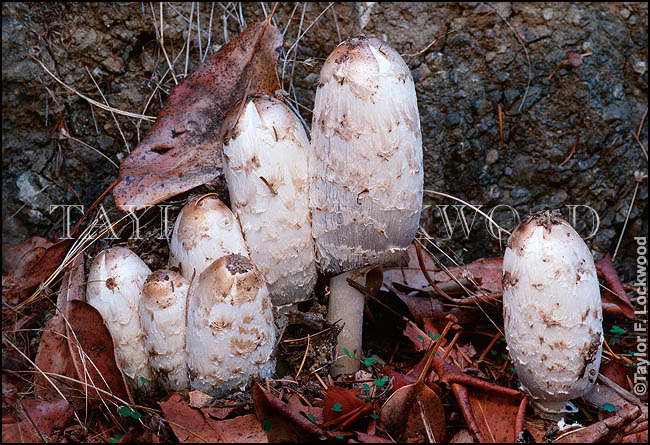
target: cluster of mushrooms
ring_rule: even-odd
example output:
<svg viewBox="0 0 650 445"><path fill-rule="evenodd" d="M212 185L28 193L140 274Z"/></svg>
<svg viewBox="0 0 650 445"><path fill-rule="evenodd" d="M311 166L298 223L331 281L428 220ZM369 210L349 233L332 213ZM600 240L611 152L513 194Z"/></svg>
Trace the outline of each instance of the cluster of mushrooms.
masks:
<svg viewBox="0 0 650 445"><path fill-rule="evenodd" d="M380 39L348 38L333 51L322 67L314 105L310 142L300 121L283 102L268 96L249 97L233 108L224 125L223 161L233 212L213 195L189 201L177 218L170 243L169 268L153 272L127 248L115 247L100 253L93 262L88 279L87 301L99 310L112 333L120 366L136 387L153 378L172 391L194 389L220 396L235 388L244 388L250 380L274 373L273 351L276 334L271 306L282 307L311 298L318 272L330 278L328 319L344 326L338 338L337 357L330 371L334 376L358 371L360 354L364 297L346 282L370 264L400 264L418 228L423 192L422 142L415 89L409 68L396 51ZM566 410L564 403L587 392L597 377L602 345L602 313L593 257L579 235L554 213L537 214L522 223L511 236L504 258L504 320L508 347L522 384L544 411Z"/></svg>
<svg viewBox="0 0 650 445"><path fill-rule="evenodd" d="M223 163L233 211L212 195L192 200L178 214L169 245L168 269L152 272L138 256L123 246L102 251L93 261L88 278L87 301L101 313L113 336L116 354L126 376L138 388L155 379L172 392L195 388L211 395L223 395L236 388L244 388L251 379L269 376L274 372L273 350L276 338L272 306L281 308L312 298L318 270L331 278L328 318L344 327L338 341L338 358L331 371L335 375L357 371L360 362L341 353L345 349L360 357L364 296L348 285L346 279L365 265L400 262L418 227L422 197L423 178L421 132L414 85L410 71L400 55L383 41L361 37L346 40L335 49L322 68L313 115L311 142L297 116L281 101L265 95L252 96L233 107L224 124Z"/></svg>

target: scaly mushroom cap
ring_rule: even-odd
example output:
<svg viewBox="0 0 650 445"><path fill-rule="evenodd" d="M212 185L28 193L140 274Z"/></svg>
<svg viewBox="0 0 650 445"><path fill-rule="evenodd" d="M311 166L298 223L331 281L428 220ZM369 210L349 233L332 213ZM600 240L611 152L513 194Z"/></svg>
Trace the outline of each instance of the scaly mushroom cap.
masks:
<svg viewBox="0 0 650 445"><path fill-rule="evenodd" d="M184 206L176 220L169 246L169 267L179 267L184 278L190 281L196 271L196 279L209 265L222 256L232 253L237 253L248 257L248 250L244 241L239 223L229 208L220 200L212 195L207 197L194 199Z"/></svg>
<svg viewBox="0 0 650 445"><path fill-rule="evenodd" d="M186 361L185 345L186 331L186 302L189 290L189 282L179 274L171 270L159 270L151 274L144 283L142 290L140 313L142 326L145 333L145 345L151 367L164 387L171 391L183 391L189 388L189 380Z"/></svg>
<svg viewBox="0 0 650 445"><path fill-rule="evenodd" d="M327 59L323 66L315 99L311 135L310 182L313 233L317 248L317 257L321 270L329 275L375 263L391 263L401 260L418 227L423 191L422 147L419 116L414 85L409 69L397 52L382 40L359 37L347 40L339 45Z"/></svg>
<svg viewBox="0 0 650 445"><path fill-rule="evenodd" d="M217 260L202 273L198 281L191 288L187 314L187 354L192 389L216 396L222 396L234 389L244 389L252 377L268 377L275 371L275 361L271 358L276 336L269 294L262 275L250 260L240 255L235 254L225 256Z"/></svg>
<svg viewBox="0 0 650 445"><path fill-rule="evenodd" d="M549 413L560 412L567 401L581 396L591 388L597 377L601 358L603 337L601 299L595 265L590 251L576 231L567 222L547 210L533 215L519 225L509 239L503 262L503 302L506 340L517 374L526 390L532 395L540 409Z"/></svg>
<svg viewBox="0 0 650 445"><path fill-rule="evenodd" d="M251 99L244 105L234 107L227 122L233 130L226 138L223 149L224 169L233 209L241 224L244 236L250 251L250 258L263 274L275 305L282 305L306 300L311 296L316 280L316 271L309 205L308 161L309 143L305 132L297 117L281 101L265 96Z"/></svg>
<svg viewBox="0 0 650 445"><path fill-rule="evenodd" d="M105 322L113 338L116 356L125 375L130 378L136 387L143 388L141 377L148 381L152 381L152 372L148 362L148 357L145 350L144 335L139 315L140 295L143 284L151 272L148 266L133 252L127 248L121 247L113 247L98 254L91 264L86 291L86 301L98 310Z"/></svg>

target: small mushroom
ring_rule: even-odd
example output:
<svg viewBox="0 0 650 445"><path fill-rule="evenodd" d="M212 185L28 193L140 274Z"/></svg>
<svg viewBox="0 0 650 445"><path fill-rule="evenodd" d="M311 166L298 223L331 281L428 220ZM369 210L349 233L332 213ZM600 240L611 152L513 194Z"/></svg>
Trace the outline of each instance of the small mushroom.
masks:
<svg viewBox="0 0 650 445"><path fill-rule="evenodd" d="M315 100L311 132L310 183L310 204L318 264L324 275L340 275L331 279L328 318L332 321L343 320L344 326L338 340L338 356L346 348L351 353L361 354L361 340L364 297L348 285L344 273L367 265L395 263L401 261L418 228L423 190L422 144L415 88L409 68L397 52L382 40L359 37L346 40L333 51L323 65ZM335 375L354 372L359 368L359 360L343 357L331 371Z"/></svg>
<svg viewBox="0 0 650 445"><path fill-rule="evenodd" d="M271 375L275 368L275 361L271 356L274 348L276 336L269 293L262 275L249 259L239 254L222 256L208 267L191 287L187 313L187 356L191 388L215 396L222 396L234 389L244 389L252 378L263 378Z"/></svg>
<svg viewBox="0 0 650 445"><path fill-rule="evenodd" d="M536 408L549 415L565 412L567 402L583 395L592 387L597 378L601 357L603 337L601 300L595 266L590 250L575 230L555 212L544 211L534 214L521 222L509 238L503 261L503 307L505 336L512 360L523 388L531 395Z"/></svg>
<svg viewBox="0 0 650 445"><path fill-rule="evenodd" d="M233 209L241 224L243 233L250 252L250 258L264 275L274 305L279 306L303 301L311 297L317 276L309 206L309 185L308 168L309 140L299 120L284 103L268 96L253 97L233 108L226 125L231 130L225 139L223 148L224 168Z"/></svg>
<svg viewBox="0 0 650 445"><path fill-rule="evenodd" d="M185 348L186 328L186 302L189 290L189 282L179 274L171 270L160 270L150 274L143 286L141 299L140 314L142 326L145 333L145 345L151 367L158 378L163 387L170 391L183 391L189 388L189 380L187 368Z"/></svg>
<svg viewBox="0 0 650 445"><path fill-rule="evenodd" d="M114 341L115 352L119 363L125 375L129 378L136 388L144 389L145 385L142 380L152 381L152 373L145 348L144 335L139 315L140 301L140 296L143 284L151 272L149 268L134 252L124 247L115 247L102 251L93 261L90 268L86 290L86 301L98 310L107 326Z"/></svg>
<svg viewBox="0 0 650 445"><path fill-rule="evenodd" d="M169 244L169 267L178 267L184 278L190 281L196 272L196 279L211 264L217 259L227 254L237 253L248 257L248 250L244 241L239 223L229 208L220 200L213 196L205 196L191 200L185 205L177 217Z"/></svg>

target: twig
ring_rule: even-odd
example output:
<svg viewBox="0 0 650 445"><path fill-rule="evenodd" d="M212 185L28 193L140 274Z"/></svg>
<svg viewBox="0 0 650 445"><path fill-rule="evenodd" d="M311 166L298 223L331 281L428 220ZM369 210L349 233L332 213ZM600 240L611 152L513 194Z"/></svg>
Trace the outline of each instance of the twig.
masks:
<svg viewBox="0 0 650 445"><path fill-rule="evenodd" d="M579 139L578 134L578 130L576 127L575 132L575 141L573 146L569 154L565 160L561 163L560 162L559 166L564 166L572 157L574 153L577 146Z"/></svg>
<svg viewBox="0 0 650 445"><path fill-rule="evenodd" d="M526 89L520 105L517 111L520 112L525 102L527 95L529 91L532 78L532 66L527 48L519 34L501 13L490 3L488 4L494 11L506 24L511 30L523 48L527 59L528 65L528 80Z"/></svg>
<svg viewBox="0 0 650 445"><path fill-rule="evenodd" d="M648 107L646 107L646 109L643 115L637 131L636 134L637 139L639 138L642 130L643 124L647 115L648 109ZM647 156L646 157L647 159Z"/></svg>
<svg viewBox="0 0 650 445"><path fill-rule="evenodd" d="M499 230L499 239L501 231L507 233L505 234L511 235L510 232L500 227L493 219L483 212L478 208L462 200L451 195L436 191L432 190L424 190L425 193L429 193L437 195L451 199L466 205L484 217L494 226Z"/></svg>
<svg viewBox="0 0 650 445"><path fill-rule="evenodd" d="M638 135L632 132L633 136L639 145L646 159L647 162L648 160L648 155L646 150L640 140Z"/></svg>
<svg viewBox="0 0 650 445"><path fill-rule="evenodd" d="M635 187L632 198L626 217L625 221L614 252L612 256L612 261L615 259L622 240L625 233L626 227L630 217L631 213L636 197L639 186L641 181L635 179Z"/></svg>
<svg viewBox="0 0 650 445"><path fill-rule="evenodd" d="M194 6L195 2L191 2L191 9L188 32L186 50L185 64L184 73L184 78L187 77L189 58L190 43L191 35L191 31L193 19Z"/></svg>
<svg viewBox="0 0 650 445"><path fill-rule="evenodd" d="M164 43L164 35L163 6L163 2L160 2L160 24L159 43L169 67L173 79L175 84L177 85L178 81L176 77L173 69L173 65L171 63L165 48ZM155 16L153 12L153 3L150 3L152 11L152 15L154 15L154 24L155 22Z"/></svg>
<svg viewBox="0 0 650 445"><path fill-rule="evenodd" d="M32 53L28 56L31 58L41 66L47 74L51 76L54 80L65 88L94 105L98 107L107 111L115 112L122 115L138 119L143 119L151 122L155 121L155 117L138 114L120 110L103 104L92 99L84 95L73 88L69 86L59 79L36 57Z"/></svg>
<svg viewBox="0 0 650 445"><path fill-rule="evenodd" d="M296 374L296 379L297 379L301 372L305 362L308 355L310 344L310 337L308 334L307 339L307 345L300 365L298 370Z"/></svg>
<svg viewBox="0 0 650 445"><path fill-rule="evenodd" d="M99 154L111 163L115 168L119 170L119 166L112 160L106 155L99 150L91 146L83 141L72 136L68 134L64 136L68 139L75 141L92 150Z"/></svg>
<svg viewBox="0 0 650 445"><path fill-rule="evenodd" d="M501 336L500 332L495 333L495 334L490 342L479 358L478 360L479 362L483 361L496 342Z"/></svg>
<svg viewBox="0 0 650 445"><path fill-rule="evenodd" d="M332 13L337 33L338 42L341 42L342 40L341 32L340 31L336 13L335 12L335 8L331 8Z"/></svg>
<svg viewBox="0 0 650 445"><path fill-rule="evenodd" d="M435 44L436 46L434 49L435 52L437 49L437 47L443 36L444 31L446 26L447 25L443 23L438 37L429 43L426 47L419 51L415 53L408 54L404 54L400 55L404 58L405 57L413 57L418 56L422 54L428 50L429 48Z"/></svg>
<svg viewBox="0 0 650 445"><path fill-rule="evenodd" d="M213 18L214 8L214 2L211 2L211 8L209 25L208 30L208 39L206 45L206 50L201 61L202 63L205 59L209 51L211 40L211 34Z"/></svg>
<svg viewBox="0 0 650 445"><path fill-rule="evenodd" d="M498 112L499 126L500 140L500 144L503 145L503 125L502 112L500 104L498 104Z"/></svg>
<svg viewBox="0 0 650 445"><path fill-rule="evenodd" d="M28 412L25 408L23 403L21 399L19 397L17 400L24 412L24 413L31 424L32 426L35 430L43 443L50 443L48 442L40 431Z"/></svg>
<svg viewBox="0 0 650 445"><path fill-rule="evenodd" d="M314 371L313 376L314 374L321 385L322 385L325 390L329 389L328 388L328 387L322 379L318 373L319 372Z"/></svg>
<svg viewBox="0 0 650 445"><path fill-rule="evenodd" d="M54 383L46 374L43 370L42 370L26 355L6 336L3 333L2 338L13 348L35 369L50 383L55 390L61 397L64 400L69 403L68 399L65 396L61 391ZM78 416L76 412L73 413L78 423L83 427L83 423Z"/></svg>
<svg viewBox="0 0 650 445"><path fill-rule="evenodd" d="M111 110L111 114L117 127L120 134L125 144L127 150L130 154L130 148L128 143L119 123L116 118L115 114ZM98 90L105 104L109 107L111 107L107 100L99 86L95 80L94 77L90 71L86 65L85 69Z"/></svg>
<svg viewBox="0 0 650 445"><path fill-rule="evenodd" d="M203 62L203 56L202 45L201 37L200 16L200 2L197 2L197 35L199 50L199 60Z"/></svg>
<svg viewBox="0 0 650 445"><path fill-rule="evenodd" d="M427 436L429 443L437 443L437 442L434 435L430 425L425 415L423 403L421 399L417 399L419 410L419 411L422 423L424 425Z"/></svg>

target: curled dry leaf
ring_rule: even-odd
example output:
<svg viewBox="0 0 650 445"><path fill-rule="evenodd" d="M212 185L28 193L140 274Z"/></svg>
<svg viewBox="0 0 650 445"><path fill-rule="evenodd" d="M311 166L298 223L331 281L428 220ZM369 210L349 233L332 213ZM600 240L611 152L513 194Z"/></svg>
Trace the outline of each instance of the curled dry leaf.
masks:
<svg viewBox="0 0 650 445"><path fill-rule="evenodd" d="M265 431L269 442L273 443L286 442L308 442L318 440L324 436L324 431L305 417L291 409L286 403L269 393L259 384L255 384L253 388L253 401L255 410L257 417Z"/></svg>
<svg viewBox="0 0 650 445"><path fill-rule="evenodd" d="M76 378L76 373L66 338L66 324L63 316L68 301L77 300L82 300L85 292L83 256L79 255L74 262L71 268L64 276L57 299L57 309L54 315L48 322L41 337L35 361L36 366L43 371L62 375L67 377ZM83 398L79 398L78 386L68 380L58 379L54 376L49 376L52 380L57 382L57 386L76 409L83 408ZM60 398L59 394L41 374L37 373L35 377L35 394L40 397L46 398L51 400Z"/></svg>
<svg viewBox="0 0 650 445"><path fill-rule="evenodd" d="M232 40L207 60L174 89L145 138L123 162L120 168L119 181L114 190L115 202L118 208L125 210L130 206L137 208L155 204L177 194L212 180L220 174L222 168L220 133L225 114L234 103L248 94L259 93L272 94L280 88L276 70L276 64L282 41L281 33L266 21L249 26L236 38Z"/></svg>
<svg viewBox="0 0 650 445"><path fill-rule="evenodd" d="M502 258L481 258L467 265L449 268L449 272L461 283L470 289L476 288L470 282L470 277L487 293L497 293L501 291ZM430 284L423 274L416 255L416 250L413 243L408 247L409 261L407 267L389 268L384 269L384 282L386 286L394 286L393 282L417 290L430 288ZM441 270L425 251L423 258L426 270L439 288L449 294L463 293L463 289L445 271Z"/></svg>
<svg viewBox="0 0 650 445"><path fill-rule="evenodd" d="M521 399L507 396L492 392L488 392L468 386L469 403L475 420L482 437L493 443L511 443L516 442L517 433L516 428L516 423L517 415Z"/></svg>
<svg viewBox="0 0 650 445"><path fill-rule="evenodd" d="M399 438L406 442L417 442L424 443L428 441L427 428L434 437L436 442L442 442L446 429L446 418L442 403L434 391L426 385L408 384L396 391L386 401L381 410L380 419L395 438Z"/></svg>
<svg viewBox="0 0 650 445"><path fill-rule="evenodd" d="M324 418L327 424L343 429L352 422L368 415L373 412L373 408L370 404L359 399L355 394L359 392L359 388L354 392L342 387L332 385L328 387L326 396L324 402Z"/></svg>
<svg viewBox="0 0 650 445"><path fill-rule="evenodd" d="M13 305L23 300L54 272L61 263L72 240L66 238L53 244L41 237L33 237L19 245L15 246L2 245L3 255L3 273L7 273L3 280L3 299Z"/></svg>
<svg viewBox="0 0 650 445"><path fill-rule="evenodd" d="M65 400L52 401L30 400L22 400L23 411L21 408L17 423L5 423L3 417L2 434L2 443L42 443L41 437L48 439L53 439L53 435L58 431L62 431L74 421L74 412L71 406Z"/></svg>
<svg viewBox="0 0 650 445"><path fill-rule="evenodd" d="M116 404L132 403L132 399L121 370L118 366L114 350L113 340L99 312L92 306L82 301L74 300L68 302L66 306L66 316L69 323L66 328L70 353L77 373L77 377L84 385L88 385L88 397L94 399L111 399L109 393L120 399ZM94 387L102 391L97 391Z"/></svg>
<svg viewBox="0 0 650 445"><path fill-rule="evenodd" d="M178 394L174 394L166 401L159 403L165 417L180 443L206 442L211 443L221 442L232 443L265 443L267 438L258 419L252 414L245 415L225 420L214 420L207 414L205 409L200 410L192 407Z"/></svg>
<svg viewBox="0 0 650 445"><path fill-rule="evenodd" d="M578 429L557 437L554 443L594 443L598 442L613 443L620 442L627 427L631 424L638 418L644 415L644 411L638 406L627 405L614 415L592 424L586 427ZM645 414L647 418L647 407L645 407Z"/></svg>
<svg viewBox="0 0 650 445"><path fill-rule="evenodd" d="M607 285L608 289L602 289L601 294L602 298L603 312L616 316L624 316L630 319L635 319L634 309L627 296L626 292L614 267L611 256L609 253L596 264L597 274L604 279Z"/></svg>

